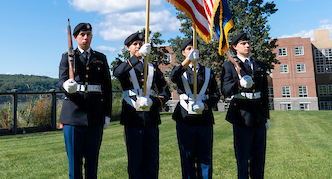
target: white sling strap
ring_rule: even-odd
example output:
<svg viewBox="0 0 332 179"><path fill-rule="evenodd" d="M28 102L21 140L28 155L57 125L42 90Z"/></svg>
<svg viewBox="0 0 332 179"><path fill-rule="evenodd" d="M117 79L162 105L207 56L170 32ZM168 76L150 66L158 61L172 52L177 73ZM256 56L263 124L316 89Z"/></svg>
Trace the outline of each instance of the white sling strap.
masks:
<svg viewBox="0 0 332 179"><path fill-rule="evenodd" d="M194 94L192 92L189 85L188 80L187 74L185 71L181 77L186 94L182 94L178 97L180 97L180 104L184 109L188 111L189 114L197 114L196 112L192 111L192 106L195 102L194 98ZM209 68L205 67L205 81L199 93L196 97L197 97L196 101L201 101L206 99L207 98L205 94L206 91L209 83L211 70ZM188 102L188 103L186 102L187 100Z"/></svg>
<svg viewBox="0 0 332 179"><path fill-rule="evenodd" d="M136 101L131 98L130 97L130 96L134 96L138 97L143 95L142 88L139 87L139 85L137 77L134 69L132 68L129 72L130 76L134 89L130 90L127 90L123 91L123 97L126 102L130 105L136 109ZM152 95L153 97L155 94L153 90L151 90L154 73L154 68L152 64L150 63L148 63L148 72L147 81L146 88L147 86L147 91L146 95L148 96Z"/></svg>

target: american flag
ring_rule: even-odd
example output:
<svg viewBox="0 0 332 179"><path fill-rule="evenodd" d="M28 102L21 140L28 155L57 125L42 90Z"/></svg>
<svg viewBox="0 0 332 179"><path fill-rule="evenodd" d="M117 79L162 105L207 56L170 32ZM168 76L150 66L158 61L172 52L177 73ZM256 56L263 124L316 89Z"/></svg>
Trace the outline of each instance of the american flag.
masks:
<svg viewBox="0 0 332 179"><path fill-rule="evenodd" d="M193 23L193 27L205 42L210 43L212 39L213 35L213 27L215 27L217 36L219 41L219 54L223 54L224 49L227 51L229 46L227 38L228 31L233 27L233 23L227 0L166 0L171 4L184 13L190 18Z"/></svg>

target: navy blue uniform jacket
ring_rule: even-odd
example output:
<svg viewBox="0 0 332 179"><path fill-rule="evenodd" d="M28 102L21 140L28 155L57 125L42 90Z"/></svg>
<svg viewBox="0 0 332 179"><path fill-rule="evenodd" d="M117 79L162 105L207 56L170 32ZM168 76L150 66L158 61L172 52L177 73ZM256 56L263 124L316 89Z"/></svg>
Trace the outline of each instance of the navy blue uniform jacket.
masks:
<svg viewBox="0 0 332 179"><path fill-rule="evenodd" d="M173 115L173 119L180 122L185 123L189 125L196 125L201 126L210 125L214 124L214 118L212 113L212 109L213 109L220 98L220 94L217 83L215 79L214 73L211 69L210 77L207 89L205 93L207 95L207 99L203 101L208 107L208 110L204 110L201 115L196 115L190 114L178 103L174 111ZM171 81L177 84L177 90L178 94L186 94L181 77L185 71L187 72L188 82L191 90L193 93L194 72L189 67L185 70L182 65L177 65L179 66L174 67L171 73ZM197 73L197 92L199 93L205 81L205 67L201 65L200 66Z"/></svg>
<svg viewBox="0 0 332 179"><path fill-rule="evenodd" d="M261 92L261 98L257 99L237 99L233 98L230 103L230 105L225 119L234 124L239 125L247 127L253 127L265 125L267 118L269 118L268 95L268 89L266 69L264 63L260 61L256 60L252 60L253 66L253 70L252 74L247 74L253 77L254 84L253 84L252 88L248 89L241 88L239 85L239 78L234 66L232 62L226 60L223 64L221 79L221 83L222 93L225 97L230 97L241 92L245 92L249 93L254 92ZM244 70L243 64L239 59L240 63L240 67Z"/></svg>
<svg viewBox="0 0 332 179"><path fill-rule="evenodd" d="M91 55L89 60L86 65L83 65L80 58L83 58L78 49L74 50L75 56L75 62L74 66L75 70L74 74L76 82L83 85L101 85L102 93L96 92L91 92L87 93L83 92L77 92L73 94L68 94L63 88L63 83L69 78L68 69L68 53L63 53L59 68L59 76L58 87L65 93L65 97L63 104L59 122L70 125L81 126L96 126L103 125L105 121L105 116L111 116L111 111L112 91L111 80L108 63L105 55L99 52L91 50Z"/></svg>
<svg viewBox="0 0 332 179"><path fill-rule="evenodd" d="M157 96L150 96L153 102L153 104L149 111L145 112L137 111L123 99L122 106L121 119L120 124L136 127L150 127L158 125L161 123L160 119L160 115L159 113L160 107L168 101L170 97L170 92L166 81L164 78L163 74L158 67L154 67L154 72L152 84L152 89L157 92ZM128 59L130 62L130 64L127 61L121 62L120 60L115 67L113 72L114 76L118 78L121 84L123 91L133 89L133 85L130 80L130 76L129 72L132 68L130 65L131 64L135 71L137 79L141 88L143 87L144 76L143 71L143 66L139 67L138 63L139 61L135 55ZM134 101L137 97L132 97Z"/></svg>

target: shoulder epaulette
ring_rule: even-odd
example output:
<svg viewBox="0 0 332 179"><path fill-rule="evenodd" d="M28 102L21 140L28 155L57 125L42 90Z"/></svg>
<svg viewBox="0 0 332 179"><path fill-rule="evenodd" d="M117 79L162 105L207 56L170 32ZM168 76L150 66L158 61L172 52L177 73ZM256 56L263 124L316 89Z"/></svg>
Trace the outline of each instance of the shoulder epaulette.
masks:
<svg viewBox="0 0 332 179"><path fill-rule="evenodd" d="M98 53L104 55L103 53L95 50L93 50L93 53Z"/></svg>

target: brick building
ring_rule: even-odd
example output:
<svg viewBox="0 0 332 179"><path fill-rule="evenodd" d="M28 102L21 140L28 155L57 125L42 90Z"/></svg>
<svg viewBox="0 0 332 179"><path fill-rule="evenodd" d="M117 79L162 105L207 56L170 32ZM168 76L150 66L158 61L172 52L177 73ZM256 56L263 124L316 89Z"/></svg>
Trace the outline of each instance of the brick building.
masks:
<svg viewBox="0 0 332 179"><path fill-rule="evenodd" d="M316 90L315 73L313 58L312 49L310 38L292 37L294 38L279 38L277 43L278 47L274 51L277 55L277 59L281 64L276 64L274 69L271 74L273 87L269 87L271 93L273 89L273 109L276 110L318 110L318 99Z"/></svg>
<svg viewBox="0 0 332 179"><path fill-rule="evenodd" d="M274 51L277 55L276 57L280 64L276 64L268 79L269 83L269 88L270 110L332 110L332 40L330 39L329 30L314 30L314 36L315 40L311 42L310 38L293 37L289 38L279 38L277 42L278 46ZM177 65L174 54L169 46L165 47L171 52L164 57L170 62L170 65L160 65L159 67L165 75L167 80L170 80L169 75L171 70L171 66ZM172 99L167 103L170 107L170 111L173 111L175 106L179 99L176 90L172 90ZM227 110L228 104L221 101L218 104L218 110L220 111Z"/></svg>

